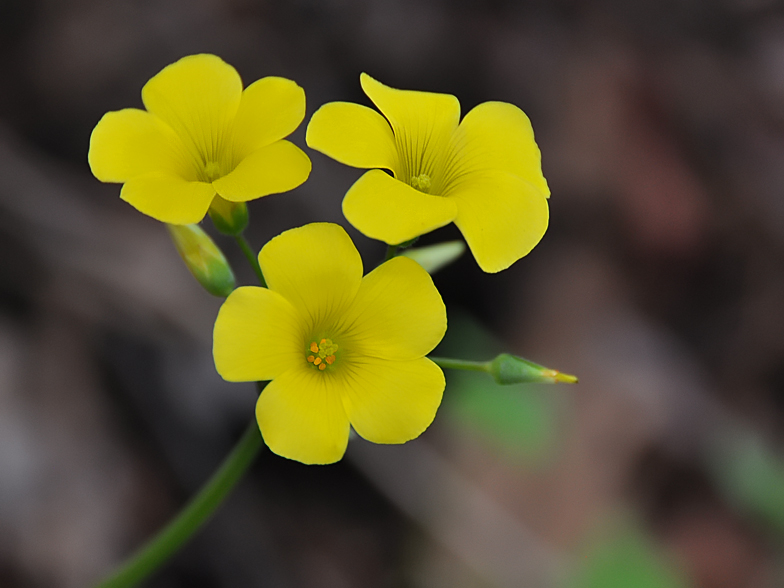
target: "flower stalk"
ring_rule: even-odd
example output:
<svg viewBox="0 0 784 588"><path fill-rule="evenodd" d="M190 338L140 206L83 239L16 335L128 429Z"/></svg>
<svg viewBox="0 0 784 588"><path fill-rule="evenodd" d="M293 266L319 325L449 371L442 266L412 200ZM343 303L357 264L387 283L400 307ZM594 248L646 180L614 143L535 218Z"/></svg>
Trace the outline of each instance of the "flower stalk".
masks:
<svg viewBox="0 0 784 588"><path fill-rule="evenodd" d="M255 417L248 426L240 440L207 482L175 518L171 521L154 537L110 576L103 580L96 588L129 588L138 584L155 571L181 548L184 544L212 515L243 476L263 446L263 441ZM257 258L244 235L238 234L235 239L254 271L261 285L267 287ZM257 383L259 394L264 387L264 383Z"/></svg>
<svg viewBox="0 0 784 588"><path fill-rule="evenodd" d="M240 234L235 237L236 242L254 271L259 282L262 287L266 287L266 282L257 257L244 235Z"/></svg>
<svg viewBox="0 0 784 588"><path fill-rule="evenodd" d="M253 419L236 445L217 470L199 492L183 509L177 517L170 522L153 538L115 572L96 586L96 588L129 588L144 580L183 546L186 541L208 520L245 473L262 447L262 439L255 419Z"/></svg>

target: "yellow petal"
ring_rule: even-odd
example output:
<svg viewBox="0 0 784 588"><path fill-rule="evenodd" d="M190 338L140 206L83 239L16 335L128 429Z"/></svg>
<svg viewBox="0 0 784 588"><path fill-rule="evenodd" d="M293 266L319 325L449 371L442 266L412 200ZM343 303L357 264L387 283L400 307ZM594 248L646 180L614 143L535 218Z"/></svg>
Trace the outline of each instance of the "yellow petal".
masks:
<svg viewBox="0 0 784 588"><path fill-rule="evenodd" d="M369 355L386 359L407 360L421 357L431 351L441 340L446 332L447 322L445 305L430 276L419 264L405 257L397 257L383 264L364 277L354 302L343 317L341 323L347 346L351 348L352 354Z"/></svg>
<svg viewBox="0 0 784 588"><path fill-rule="evenodd" d="M340 460L346 449L349 433L349 423L333 378L329 375L306 367L290 369L276 378L263 390L256 404L256 417L264 440L271 451L281 456L308 464L328 464Z"/></svg>
<svg viewBox="0 0 784 588"><path fill-rule="evenodd" d="M233 141L234 163L236 164L252 152L271 144L291 134L304 119L306 103L304 90L293 81L279 77L265 77L248 86L243 92L235 120Z"/></svg>
<svg viewBox="0 0 784 588"><path fill-rule="evenodd" d="M158 172L181 177L187 180L196 180L196 172L179 137L162 120L151 114L142 110L130 108L107 113L102 117L91 134L88 161L94 176L104 182L124 182L133 177Z"/></svg>
<svg viewBox="0 0 784 588"><path fill-rule="evenodd" d="M224 379L235 382L269 380L296 366L305 362L303 351L304 326L293 306L278 293L260 287L240 287L232 292L221 307L215 323L214 332L213 353L217 371Z"/></svg>
<svg viewBox="0 0 784 588"><path fill-rule="evenodd" d="M147 110L165 121L182 139L195 163L200 164L221 162L225 158L226 147L231 138L233 122L239 106L242 94L242 81L234 68L214 55L200 54L185 57L166 67L146 83L142 90L142 98Z"/></svg>
<svg viewBox="0 0 784 588"><path fill-rule="evenodd" d="M125 183L121 191L121 198L129 203L141 212L163 222L174 224L192 224L200 222L205 215L215 194L215 190L210 184L193 181L187 181L175 176L160 174L151 174L132 178Z"/></svg>
<svg viewBox="0 0 784 588"><path fill-rule="evenodd" d="M259 254L259 261L269 288L281 294L290 301L307 320L311 328L328 326L327 322L336 320L353 300L360 286L362 278L362 262L359 254L345 230L338 225L329 223L314 223L286 231L266 244Z"/></svg>
<svg viewBox="0 0 784 588"><path fill-rule="evenodd" d="M267 195L291 190L304 182L310 174L311 163L306 154L289 141L281 140L259 149L249 155L230 173L216 180L212 184L215 189L224 199L235 202L244 202Z"/></svg>
<svg viewBox="0 0 784 588"><path fill-rule="evenodd" d="M424 173L435 180L432 193L438 193L439 183L445 161L446 150L450 139L458 124L460 116L460 106L456 96L445 94L395 89L382 84L363 72L360 78L361 85L364 91L389 121L394 132L398 157L394 171L396 177L407 183L414 177Z"/></svg>
<svg viewBox="0 0 784 588"><path fill-rule="evenodd" d="M474 174L463 178L450 198L456 201L458 212L455 222L463 234L478 264L483 271L493 273L503 270L528 253L541 239L547 229L549 216L547 200L538 188L514 175L502 171L494 174Z"/></svg>
<svg viewBox="0 0 784 588"><path fill-rule="evenodd" d="M363 175L348 191L343 201L343 213L347 220L362 233L371 238L380 240L390 244L397 244L401 243L445 225L454 219L457 211L454 203L450 199L423 193L379 170L371 170Z"/></svg>
<svg viewBox="0 0 784 588"><path fill-rule="evenodd" d="M360 436L374 443L403 443L419 436L432 422L442 399L445 383L444 375L440 368L426 358L404 361L393 361L371 358L366 358L347 367L345 376L341 377L344 408L352 425Z"/></svg>
<svg viewBox="0 0 784 588"><path fill-rule="evenodd" d="M346 165L362 168L379 168L394 169L396 157L395 139L389 124L382 116L372 109L357 104L342 102L335 102L324 105L315 112L308 125L306 136L307 145Z"/></svg>
<svg viewBox="0 0 784 588"><path fill-rule="evenodd" d="M500 102L487 102L477 106L466 115L451 139L449 162L445 173L447 177L457 178L465 174L490 171L505 171L519 176L533 185L546 197L550 195L550 191L541 169L541 153L535 141L530 121L523 111L511 104Z"/></svg>

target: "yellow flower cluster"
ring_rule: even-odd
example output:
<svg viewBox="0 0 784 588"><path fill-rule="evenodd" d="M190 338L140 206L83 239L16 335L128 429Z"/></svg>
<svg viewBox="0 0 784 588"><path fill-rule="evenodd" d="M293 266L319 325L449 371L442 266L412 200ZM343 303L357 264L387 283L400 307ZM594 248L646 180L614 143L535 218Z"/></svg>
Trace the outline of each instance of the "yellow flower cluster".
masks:
<svg viewBox="0 0 784 588"><path fill-rule="evenodd" d="M441 340L446 330L445 306L428 273L412 259L396 256L363 277L362 259L345 231L336 224L317 223L284 232L263 246L257 258L268 287L240 287L230 292L215 321L214 354L217 371L228 381L271 381L258 398L256 416L264 440L274 453L306 463L331 463L343 457L351 426L361 437L377 443L401 443L417 437L433 420L445 386L442 370L425 357ZM547 227L549 190L541 171L540 154L527 116L514 105L491 101L475 107L460 122L460 106L455 96L393 89L362 73L361 86L382 114L365 106L340 102L323 105L312 117L306 133L307 145L345 164L370 169L348 191L342 204L346 219L363 234L395 246L454 221L462 233L481 269L496 273L523 257L540 241ZM94 174L101 181L123 183L121 198L155 219L178 226L201 222L207 212L225 210L227 202L239 203L293 189L306 181L312 167L307 155L286 139L305 118L305 94L295 82L277 77L262 78L245 88L235 69L211 54L182 58L153 77L141 90L145 110L131 108L105 114L92 133L88 160Z"/></svg>

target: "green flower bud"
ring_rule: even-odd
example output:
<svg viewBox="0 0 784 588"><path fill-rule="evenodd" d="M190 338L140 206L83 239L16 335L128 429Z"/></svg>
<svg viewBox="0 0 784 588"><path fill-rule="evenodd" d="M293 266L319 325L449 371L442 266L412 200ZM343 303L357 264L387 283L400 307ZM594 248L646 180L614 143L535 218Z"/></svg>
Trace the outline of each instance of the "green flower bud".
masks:
<svg viewBox="0 0 784 588"><path fill-rule="evenodd" d="M401 255L411 258L422 266L428 273L432 274L456 260L462 255L465 250L465 244L461 241L451 241L429 246L407 250L401 253Z"/></svg>
<svg viewBox="0 0 784 588"><path fill-rule="evenodd" d="M166 224L178 252L191 273L210 294L221 297L227 297L234 289L236 284L234 275L227 261L222 252L208 235L197 225L178 225Z"/></svg>
<svg viewBox="0 0 784 588"><path fill-rule="evenodd" d="M501 354L487 364L487 370L499 384L534 383L575 383L579 380L574 376L562 373L556 370L550 369L517 356L506 354Z"/></svg>
<svg viewBox="0 0 784 588"><path fill-rule="evenodd" d="M229 236L236 236L241 234L248 225L249 218L247 206L244 202L232 202L227 200L216 194L208 211L209 215L218 231Z"/></svg>

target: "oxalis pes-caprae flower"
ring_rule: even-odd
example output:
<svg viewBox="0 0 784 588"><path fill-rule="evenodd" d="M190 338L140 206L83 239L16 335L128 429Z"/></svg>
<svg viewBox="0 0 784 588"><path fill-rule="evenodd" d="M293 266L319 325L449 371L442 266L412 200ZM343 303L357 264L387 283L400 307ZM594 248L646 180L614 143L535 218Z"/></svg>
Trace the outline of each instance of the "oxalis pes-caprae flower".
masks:
<svg viewBox="0 0 784 588"><path fill-rule="evenodd" d="M218 313L214 331L214 357L217 370L226 381L270 381L257 400L256 417L265 443L276 454L312 465L337 462L345 452L351 426L361 437L376 443L402 443L417 437L433 421L446 383L441 369L424 356L440 342L447 328L445 306L429 275L416 262L404 257L393 258L363 277L362 260L348 235L338 224L316 223L284 232L266 244L258 257L269 288L240 287L229 296Z"/></svg>
<svg viewBox="0 0 784 588"><path fill-rule="evenodd" d="M343 102L327 103L314 114L308 126L306 138L307 145L347 165L362 168L380 168L366 172L348 191L343 202L343 212L349 222L367 236L394 246L452 222L460 229L480 267L487 272L500 272L528 253L541 239L547 229L549 189L541 171L541 158L528 117L516 106L501 102L487 102L474 107L460 123L460 104L453 95L390 88L363 73L360 78L362 88L384 116L365 106Z"/></svg>
<svg viewBox="0 0 784 588"><path fill-rule="evenodd" d="M235 69L214 55L200 54L185 57L166 67L146 83L141 92L145 110L129 108L104 114L91 135L88 159L93 174L101 181L123 183L121 197L143 213L166 223L187 224L201 222L211 205L221 211L227 208L227 201L243 203L266 195L288 191L303 183L311 172L310 160L297 146L283 139L295 130L305 115L305 93L294 81L278 77L264 77L244 89L239 75Z"/></svg>

